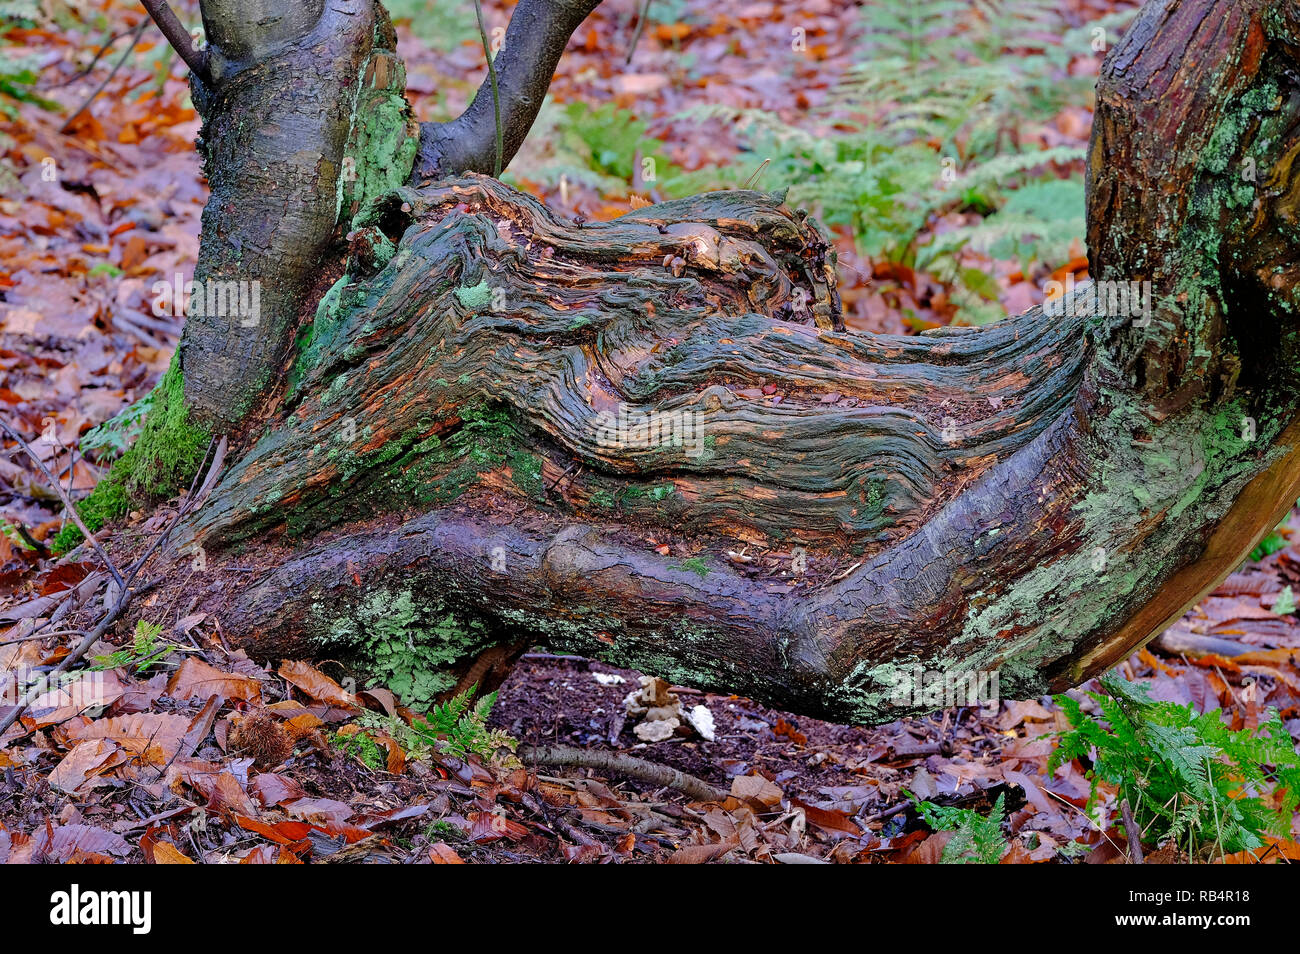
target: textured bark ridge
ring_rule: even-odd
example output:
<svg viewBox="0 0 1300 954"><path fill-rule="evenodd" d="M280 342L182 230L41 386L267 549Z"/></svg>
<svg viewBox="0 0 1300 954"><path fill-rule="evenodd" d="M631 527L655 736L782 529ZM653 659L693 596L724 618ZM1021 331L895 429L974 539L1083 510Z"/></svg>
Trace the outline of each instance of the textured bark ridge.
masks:
<svg viewBox="0 0 1300 954"><path fill-rule="evenodd" d="M231 577L222 625L260 653L351 652L383 673L402 644L419 660L428 692L491 679L520 648L536 641L827 717L876 722L925 707L902 701L916 667L953 676L996 669L1004 696L1064 688L1117 662L1236 565L1299 493L1294 160L1300 142L1300 92L1293 77L1297 13L1256 0L1151 3L1104 66L1090 166L1090 245L1094 278L1151 284L1154 314L1140 318L1089 289L1050 315L1038 309L996 326L900 338L841 331L832 260L815 227L774 195L733 191L660 204L607 223L572 224L495 180L469 175L385 188L414 155L408 117L394 102L372 149L355 149L357 117L332 125L368 187L336 207L347 249L331 255L323 211L312 243L288 246L332 278L313 316L290 320L244 369L245 381L265 375L256 420L207 500L182 529L181 550L202 546L219 574L224 554L273 548L275 568ZM215 191L203 243L268 227L266 207L297 202L280 190L250 211L219 205ZM186 395L212 393L202 324L184 350ZM340 69L366 90L392 90L401 66L385 51L382 77L354 54ZM747 555L775 551L790 556L789 572L777 580L749 571ZM242 420L243 390L211 417ZM279 239L264 235L254 244L274 259ZM648 538L673 540L675 551L661 556ZM760 391L771 381L784 386L779 403ZM250 132L258 150L280 148Z"/></svg>
<svg viewBox="0 0 1300 954"><path fill-rule="evenodd" d="M390 223L391 237L377 224L357 229L346 274L327 295L291 379L290 425L265 436L226 476L195 524L203 538L219 543L281 525L303 532L361 515L349 498L362 494L379 506L442 502L477 481L444 439L466 424L484 431L499 420L515 490L541 505L595 520L631 520L770 545L790 540L867 553L906 535L980 473L1030 441L1065 409L1079 372L1078 321L1047 325L1035 315L986 335L959 332L937 340L874 337L821 331L837 322L838 304L824 242L774 196L734 191L671 202L607 223L576 225L558 221L540 204L491 179L475 177L402 192L375 213ZM778 404L737 394L774 379L793 387ZM837 392L862 403L845 409L823 402ZM356 443L339 442L338 433L356 431Z"/></svg>

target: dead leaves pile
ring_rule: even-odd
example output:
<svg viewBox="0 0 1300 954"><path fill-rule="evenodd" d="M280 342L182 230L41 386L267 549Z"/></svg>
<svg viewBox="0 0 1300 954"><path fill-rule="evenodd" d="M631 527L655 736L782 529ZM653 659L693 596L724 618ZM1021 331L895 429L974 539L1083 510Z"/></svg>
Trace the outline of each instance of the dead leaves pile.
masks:
<svg viewBox="0 0 1300 954"><path fill-rule="evenodd" d="M101 35L74 30L10 30L2 41L41 55L39 94L64 106L55 112L24 103L15 122L0 115L0 414L23 434L70 491L90 491L99 477L99 467L72 451L82 433L146 394L166 367L182 326L180 317L153 315L151 284L192 273L201 211L207 195L193 147L200 121L188 102L188 87L179 68L161 82L149 63L163 41L157 31L146 31L134 55L90 106L63 129L65 122L109 72L128 42L122 39L83 79L76 79L95 53ZM0 517L42 542L61 528L61 503L24 454L0 454ZM0 587L13 585L42 554L0 534ZM145 12L137 5L116 2L106 13L114 29L128 34Z"/></svg>
<svg viewBox="0 0 1300 954"><path fill-rule="evenodd" d="M309 662L285 661L274 671L224 647L213 620L183 616L162 636L173 648L161 671L80 670L75 681L43 687L0 743L0 862L286 863L519 861L722 863L934 863L950 835L930 831L912 809L907 795L987 813L997 796L1006 796L1009 840L1003 863L1124 862L1126 842L1112 794L1103 790L1099 814L1085 814L1089 786L1084 765L1069 763L1049 777L1045 768L1063 719L1050 699L1003 702L995 711L953 710L868 731L795 719L735 697L703 696L718 717L717 742L675 739L640 747L653 758L697 751L731 778L720 802L695 802L674 791L532 765L512 769L434 752L408 753L382 723L416 717L382 687L354 693ZM1257 724L1267 707L1278 708L1294 734L1300 733L1300 627L1294 615L1274 613L1284 581L1300 580L1300 558L1289 548L1229 578L1215 593L1124 666L1128 676L1150 680L1153 696L1222 711L1234 729ZM6 642L11 633L38 625L54 603L37 596L0 637L0 679L7 702L65 655L68 647L58 636ZM626 691L617 678L565 680L619 704ZM345 744L363 734L380 749L382 765L367 767ZM1279 840L1264 860L1295 859L1300 853L1294 840ZM689 691L648 681L660 697ZM95 646L89 656L107 659L117 646ZM571 716L594 711L590 697Z"/></svg>
<svg viewBox="0 0 1300 954"><path fill-rule="evenodd" d="M374 830L427 812L430 805L355 805L314 792L314 784L298 780L285 764L328 766L338 761L322 729L354 718L362 704L336 682L306 662L285 662L275 675L251 662L243 653L214 649L221 662L192 651L172 671L143 678L126 668L79 672L76 681L37 693L20 719L0 740L0 800L0 863L141 860L151 863L231 862L286 863L333 856L365 843L367 853L388 843ZM40 639L0 647L0 673L11 688L24 687L60 652L41 648ZM17 823L26 815L42 817L25 831ZM399 773L405 766L399 751L389 765Z"/></svg>

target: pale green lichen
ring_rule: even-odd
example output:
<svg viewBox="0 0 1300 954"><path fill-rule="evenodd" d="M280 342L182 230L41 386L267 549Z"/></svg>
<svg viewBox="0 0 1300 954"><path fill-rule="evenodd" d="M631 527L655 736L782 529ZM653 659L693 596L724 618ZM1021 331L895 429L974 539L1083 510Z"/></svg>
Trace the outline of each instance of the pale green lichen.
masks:
<svg viewBox="0 0 1300 954"><path fill-rule="evenodd" d="M1241 395L1211 405L1208 398L1170 418L1156 413L1141 390L1131 388L1130 373L1107 348L1099 348L1094 369L1104 412L1090 422L1095 474L1081 483L1090 489L1073 507L1080 524L1073 550L1030 570L1003 590L973 595L965 629L933 666L971 665L1000 670L1004 692L1027 695L1045 689L1042 668L1073 653L1081 634L1101 632L1123 613L1116 608L1139 605L1153 596L1167 577L1194 556L1196 541L1186 534L1194 512L1197 526L1212 525L1225 517L1243 486L1288 450L1274 446L1286 415L1260 421L1253 441L1242 437L1242 423L1251 413ZM1214 343L1221 331L1214 320L1224 296L1221 280L1229 237L1222 224L1223 210L1248 210L1256 200L1256 183L1242 175L1240 159L1285 133L1275 82L1268 81L1245 93L1226 113L1199 156L1190 209L1177 239L1177 286L1166 291L1145 334L1147 356L1176 355L1188 340L1191 362L1179 372L1186 382L1211 375L1222 346ZM1124 333L1125 317L1094 319L1091 329L1101 341ZM1269 401L1253 396L1260 407L1295 403L1294 387L1278 383ZM1133 527L1159 523L1137 552L1121 546ZM1294 345L1294 333L1280 329L1279 355ZM1162 320L1161 314L1181 315L1179 323Z"/></svg>
<svg viewBox="0 0 1300 954"><path fill-rule="evenodd" d="M453 292L463 308L470 312L477 312L485 310L490 306L492 298L492 289L485 279L472 286L458 286Z"/></svg>
<svg viewBox="0 0 1300 954"><path fill-rule="evenodd" d="M380 30L376 30L373 50L360 67L351 110L350 130L338 179L338 219L350 223L354 215L374 200L405 185L409 179L418 150L418 127L405 96L406 77L404 64L389 47L388 40Z"/></svg>
<svg viewBox="0 0 1300 954"><path fill-rule="evenodd" d="M1042 666L1070 654L1081 633L1097 632L1116 616L1116 606L1135 604L1151 597L1165 577L1187 559L1182 523L1189 507L1196 504L1199 523L1213 523L1226 515L1242 485L1285 451L1276 448L1261 456L1238 432L1242 406L1233 402L1211 414L1195 411L1161 426L1158 440L1133 441L1118 427L1101 441L1112 453L1096 462L1101 476L1073 509L1082 522L1075 550L1029 571L1000 593L975 596L962 634L953 641L940 667L960 664L1001 672L1003 691L1030 695L1045 688ZM1163 522L1137 553L1118 546L1132 528L1158 518ZM1260 432L1261 442L1276 436L1268 426ZM1099 433L1116 425L1096 421Z"/></svg>

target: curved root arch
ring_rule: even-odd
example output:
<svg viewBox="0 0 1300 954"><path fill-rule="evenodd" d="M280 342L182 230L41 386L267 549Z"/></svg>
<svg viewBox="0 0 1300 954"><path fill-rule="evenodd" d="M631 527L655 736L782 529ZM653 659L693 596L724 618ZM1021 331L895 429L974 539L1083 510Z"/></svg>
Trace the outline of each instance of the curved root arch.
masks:
<svg viewBox="0 0 1300 954"><path fill-rule="evenodd" d="M1241 559L1300 491L1300 340L1294 159L1300 152L1300 90L1294 77L1296 14L1259 0L1152 2L1106 61L1090 160L1090 245L1096 278L1153 285L1154 313L1140 324L1087 291L1060 317L1037 310L993 327L902 338L840 331L833 275L822 239L774 196L735 191L657 205L608 223L568 223L497 181L469 176L396 192L354 219L345 272L302 333L276 422L226 474L185 528L186 542L219 545L257 536L272 545L311 532L310 547L286 546L278 566L230 592L223 623L265 652L294 651L324 638L389 629L398 602L428 622L461 613L469 621L447 658L539 640L699 685L743 692L800 711L873 722L932 707L905 692L916 666L954 678L995 669L1008 696L1066 687L1122 658ZM782 553L791 566L774 576L745 563L747 550ZM1263 173L1247 185L1239 167L1249 157ZM807 573L794 566L794 546L807 547Z"/></svg>

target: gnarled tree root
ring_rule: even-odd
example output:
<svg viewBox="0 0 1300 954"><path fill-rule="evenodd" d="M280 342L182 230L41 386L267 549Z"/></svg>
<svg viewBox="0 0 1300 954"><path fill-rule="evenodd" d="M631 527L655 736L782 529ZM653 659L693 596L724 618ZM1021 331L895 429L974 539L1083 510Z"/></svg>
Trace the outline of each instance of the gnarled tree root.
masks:
<svg viewBox="0 0 1300 954"><path fill-rule="evenodd" d="M607 223L572 224L497 181L469 175L401 189L358 206L343 274L296 337L262 421L269 421L182 529L182 545L220 552L257 542L277 549L277 565L230 589L221 619L229 632L263 653L414 650L448 671L437 684L446 691L487 647L535 640L699 686L737 691L801 712L871 723L933 708L981 674L997 673L1002 694L1029 695L1074 684L1121 659L1241 559L1299 492L1300 339L1294 157L1300 154L1295 15L1258 0L1150 3L1106 61L1090 162L1090 247L1093 278L1150 288L1151 315L1116 308L1106 286L994 326L903 338L840 331L832 260L817 230L775 196L739 190L662 203Z"/></svg>

